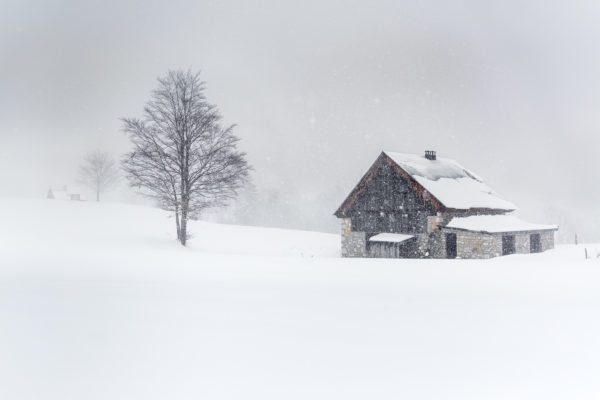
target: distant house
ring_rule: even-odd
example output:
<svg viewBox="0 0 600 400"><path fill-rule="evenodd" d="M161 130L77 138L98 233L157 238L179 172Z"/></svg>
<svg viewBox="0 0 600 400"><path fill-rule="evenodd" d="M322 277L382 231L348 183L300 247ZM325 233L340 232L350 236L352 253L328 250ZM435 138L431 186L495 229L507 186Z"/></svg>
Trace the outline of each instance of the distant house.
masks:
<svg viewBox="0 0 600 400"><path fill-rule="evenodd" d="M49 199L61 200L80 201L84 201L86 200L85 196L80 193L67 190L66 186L61 190L55 190L51 188L48 190L46 198Z"/></svg>
<svg viewBox="0 0 600 400"><path fill-rule="evenodd" d="M501 198L476 175L452 159L438 158L434 151L427 151L424 156L383 151L335 213L341 219L342 233L342 257L442 258L486 258L517 253L535 253L554 248L554 234L558 227L554 225L543 225L529 223L509 214L516 209L515 205Z"/></svg>

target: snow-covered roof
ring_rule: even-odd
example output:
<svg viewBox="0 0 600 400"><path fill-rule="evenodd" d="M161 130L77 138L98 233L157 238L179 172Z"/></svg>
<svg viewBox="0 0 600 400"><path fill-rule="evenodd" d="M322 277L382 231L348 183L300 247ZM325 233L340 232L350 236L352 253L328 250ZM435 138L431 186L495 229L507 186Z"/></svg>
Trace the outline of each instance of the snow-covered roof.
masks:
<svg viewBox="0 0 600 400"><path fill-rule="evenodd" d="M369 238L369 241L374 242L386 242L399 243L410 239L415 237L412 235L392 233L380 233Z"/></svg>
<svg viewBox="0 0 600 400"><path fill-rule="evenodd" d="M558 229L557 225L550 225L536 224L524 221L515 216L509 215L482 215L480 216L458 217L453 218L445 227L472 231L492 233L527 231L552 230Z"/></svg>
<svg viewBox="0 0 600 400"><path fill-rule="evenodd" d="M422 155L400 153L384 151L384 153L406 172L447 208L461 209L482 208L508 210L515 210L516 206L512 203L501 198L475 174L462 166L452 159L438 157L434 160L427 159Z"/></svg>

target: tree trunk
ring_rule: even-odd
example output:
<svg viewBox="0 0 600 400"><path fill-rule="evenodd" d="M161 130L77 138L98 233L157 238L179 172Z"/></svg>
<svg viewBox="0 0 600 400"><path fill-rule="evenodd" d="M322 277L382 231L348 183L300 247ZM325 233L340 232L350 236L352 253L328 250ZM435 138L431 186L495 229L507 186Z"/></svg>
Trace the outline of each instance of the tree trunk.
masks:
<svg viewBox="0 0 600 400"><path fill-rule="evenodd" d="M175 214L176 225L177 235L177 240L180 241L181 236L181 232L179 215L179 211L180 210L176 209Z"/></svg>
<svg viewBox="0 0 600 400"><path fill-rule="evenodd" d="M184 246L186 246L187 238L187 213L186 206L182 206L181 219L181 225L180 232L181 230L180 243Z"/></svg>

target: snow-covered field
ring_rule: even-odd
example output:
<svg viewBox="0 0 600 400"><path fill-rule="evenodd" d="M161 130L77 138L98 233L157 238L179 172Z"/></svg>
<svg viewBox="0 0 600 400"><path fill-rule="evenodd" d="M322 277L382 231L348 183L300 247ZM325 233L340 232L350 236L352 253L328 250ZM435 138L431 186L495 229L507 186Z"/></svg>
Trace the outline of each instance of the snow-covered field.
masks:
<svg viewBox="0 0 600 400"><path fill-rule="evenodd" d="M329 234L221 225L199 222L191 226L194 236L188 249L174 242L173 220L160 210L140 206L0 198L0 399L553 399L598 399L600 388L600 259L584 259L584 246L564 246L544 254L504 257L487 261L445 260L384 260L339 258L339 236ZM600 246L587 246L589 254L595 256Z"/></svg>

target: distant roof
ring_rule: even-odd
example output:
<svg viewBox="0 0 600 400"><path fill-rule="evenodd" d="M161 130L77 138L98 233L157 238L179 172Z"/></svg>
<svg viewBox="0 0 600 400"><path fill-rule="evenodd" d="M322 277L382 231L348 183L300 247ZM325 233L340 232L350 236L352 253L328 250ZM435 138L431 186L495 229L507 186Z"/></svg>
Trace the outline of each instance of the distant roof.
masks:
<svg viewBox="0 0 600 400"><path fill-rule="evenodd" d="M447 208L460 209L482 208L504 210L516 210L517 208L514 204L501 198L475 174L462 166L452 159L438 157L434 160L427 159L422 155L409 154L384 151L385 154Z"/></svg>
<svg viewBox="0 0 600 400"><path fill-rule="evenodd" d="M415 237L412 235L403 234L389 233L380 233L369 238L369 241L374 242L386 242L399 243L410 239Z"/></svg>
<svg viewBox="0 0 600 400"><path fill-rule="evenodd" d="M528 231L553 230L559 229L557 225L546 225L530 223L522 220L517 217L509 215L482 215L480 216L458 217L453 218L445 227L471 231L493 233Z"/></svg>

